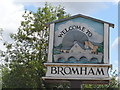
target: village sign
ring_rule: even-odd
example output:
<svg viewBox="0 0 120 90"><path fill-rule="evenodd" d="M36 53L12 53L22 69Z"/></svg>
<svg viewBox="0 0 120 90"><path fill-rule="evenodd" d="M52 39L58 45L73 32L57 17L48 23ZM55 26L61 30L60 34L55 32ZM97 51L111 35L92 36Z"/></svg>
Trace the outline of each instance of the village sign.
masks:
<svg viewBox="0 0 120 90"><path fill-rule="evenodd" d="M49 42L48 59L47 63L44 64L47 66L47 70L46 77L43 78L45 79L65 79L72 80L70 79L85 80L110 80L108 72L110 67L112 66L109 62L109 29L110 27L114 27L114 24L113 24L100 20L90 17L79 14L74 16L73 16L63 19L51 22L47 24L49 27L49 33L50 31L49 38Z"/></svg>

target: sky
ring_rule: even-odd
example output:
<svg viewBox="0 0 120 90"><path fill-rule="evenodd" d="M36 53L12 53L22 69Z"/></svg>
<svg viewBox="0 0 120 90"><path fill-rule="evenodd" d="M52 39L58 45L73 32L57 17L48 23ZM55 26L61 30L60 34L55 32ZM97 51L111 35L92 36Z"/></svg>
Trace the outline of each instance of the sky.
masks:
<svg viewBox="0 0 120 90"><path fill-rule="evenodd" d="M100 19L111 23L115 24L115 28L110 28L110 63L114 64L113 65L113 69L118 69L118 41L120 41L120 37L118 37L118 0L104 0L104 3L103 0L84 0L84 2L81 1L83 0L65 0L62 2L60 2L64 0L56 0L59 2L55 2L54 0L49 0L49 3L50 3L54 6L56 6L60 5L64 7L66 12L71 14L72 15L81 14L93 17L94 18ZM12 42L12 41L9 36L10 33L16 33L19 26L20 26L20 22L23 20L22 16L24 12L26 9L30 11L36 12L38 8L39 7L43 7L45 2L46 1L48 1L48 0L14 0L1 0L0 3L0 28L2 28L4 30L3 33L3 41L1 41L0 42L0 49L5 50L5 49L2 44L4 40L5 41L7 41ZM0 38L2 38L1 36Z"/></svg>

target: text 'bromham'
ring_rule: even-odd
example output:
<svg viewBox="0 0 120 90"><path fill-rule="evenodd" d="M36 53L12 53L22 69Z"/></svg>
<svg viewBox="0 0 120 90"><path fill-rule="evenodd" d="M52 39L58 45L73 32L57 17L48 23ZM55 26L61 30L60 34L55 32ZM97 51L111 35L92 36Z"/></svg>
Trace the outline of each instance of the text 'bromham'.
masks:
<svg viewBox="0 0 120 90"><path fill-rule="evenodd" d="M90 67L89 68L87 67L51 67L51 74L55 74L53 75L57 74L64 75L105 75L104 69L101 67L94 68Z"/></svg>

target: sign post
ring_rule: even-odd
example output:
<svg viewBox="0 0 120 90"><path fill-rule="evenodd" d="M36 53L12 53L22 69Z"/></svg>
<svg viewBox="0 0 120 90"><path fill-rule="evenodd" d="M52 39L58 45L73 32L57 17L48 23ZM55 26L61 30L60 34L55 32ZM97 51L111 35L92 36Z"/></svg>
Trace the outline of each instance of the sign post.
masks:
<svg viewBox="0 0 120 90"><path fill-rule="evenodd" d="M87 83L92 84L96 84L96 83L100 84L104 83L105 84L109 83L110 78L108 73L109 69L113 66L109 63L109 29L110 27L114 27L114 24L113 24L100 20L90 17L79 14L74 16L73 16L63 19L51 22L47 24L49 27L50 34L49 35L49 42L48 59L47 63L43 64L47 67L47 72L45 77L43 77L43 79L49 82L50 80L55 81L70 81L72 86L71 85L72 88L79 87L80 87L80 85L84 83L85 84Z"/></svg>
<svg viewBox="0 0 120 90"><path fill-rule="evenodd" d="M76 89L74 88L79 88L79 90L83 89L82 88L82 84L81 81L71 81L70 85L71 83L71 88Z"/></svg>

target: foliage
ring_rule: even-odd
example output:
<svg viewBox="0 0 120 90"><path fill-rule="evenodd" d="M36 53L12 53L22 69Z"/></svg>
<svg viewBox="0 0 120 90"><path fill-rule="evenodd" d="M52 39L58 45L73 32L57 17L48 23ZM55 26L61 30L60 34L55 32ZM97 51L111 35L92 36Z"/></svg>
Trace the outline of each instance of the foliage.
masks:
<svg viewBox="0 0 120 90"><path fill-rule="evenodd" d="M14 41L13 43L9 43L5 42L4 45L6 46L7 50L7 51L2 53L3 60L6 62L4 66L3 64L3 88L45 88L44 84L42 80L42 76L45 76L46 69L43 64L47 59L48 38L49 31L48 30L48 26L46 25L45 24L54 20L56 20L68 17L69 16L71 16L65 12L63 7L60 6L54 7L46 3L44 7L43 8L39 8L35 13L27 11L26 10L23 16L24 20L24 21L21 22L21 26L18 29L18 33L16 34L12 34L10 35L11 37Z"/></svg>
<svg viewBox="0 0 120 90"><path fill-rule="evenodd" d="M97 52L99 52L103 53L104 49L103 48L103 41L99 47L98 46Z"/></svg>

